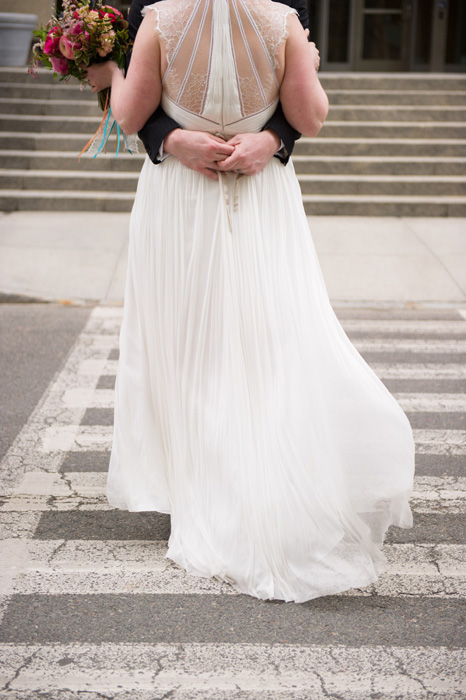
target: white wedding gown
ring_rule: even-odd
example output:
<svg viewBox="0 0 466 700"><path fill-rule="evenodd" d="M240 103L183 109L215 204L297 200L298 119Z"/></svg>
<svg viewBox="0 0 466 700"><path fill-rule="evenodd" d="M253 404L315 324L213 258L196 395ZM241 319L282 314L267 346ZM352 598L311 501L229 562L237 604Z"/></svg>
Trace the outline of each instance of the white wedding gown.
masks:
<svg viewBox="0 0 466 700"><path fill-rule="evenodd" d="M237 590L261 598L300 602L375 582L386 560L380 549L388 526L410 527L413 521L409 504L414 474L414 448L411 428L401 408L347 338L331 308L312 241L292 163L284 167L275 157L258 176L221 175L217 183L169 158L155 167L147 157L140 178L131 219L128 267L116 389L114 435L107 490L110 505L132 511L158 511L172 514L167 556L193 575L218 578L231 583ZM285 37L289 7L266 0L166 0L150 7L168 56L162 101L165 111L185 127L228 135L259 130L276 108L279 88L275 79L276 57Z"/></svg>

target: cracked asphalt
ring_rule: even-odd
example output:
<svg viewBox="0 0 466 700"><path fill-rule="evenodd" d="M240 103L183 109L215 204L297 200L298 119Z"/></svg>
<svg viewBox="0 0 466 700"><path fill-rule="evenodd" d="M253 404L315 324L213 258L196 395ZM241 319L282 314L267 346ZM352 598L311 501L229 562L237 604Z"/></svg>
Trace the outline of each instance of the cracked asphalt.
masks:
<svg viewBox="0 0 466 700"><path fill-rule="evenodd" d="M342 325L410 415L417 446L415 492L413 496L414 526L411 530L391 529L386 539L387 570L374 585L298 605L258 600L238 594L225 583L190 576L164 557L171 519L160 513L131 513L109 509L104 493L113 419L112 395L118 356L118 334L122 309L63 306L56 304L0 304L1 473L0 552L4 564L0 573L0 698L12 700L161 700L165 698L183 700L465 700L465 546L464 540L466 371L458 350L466 340L466 318L455 310L338 310Z"/></svg>

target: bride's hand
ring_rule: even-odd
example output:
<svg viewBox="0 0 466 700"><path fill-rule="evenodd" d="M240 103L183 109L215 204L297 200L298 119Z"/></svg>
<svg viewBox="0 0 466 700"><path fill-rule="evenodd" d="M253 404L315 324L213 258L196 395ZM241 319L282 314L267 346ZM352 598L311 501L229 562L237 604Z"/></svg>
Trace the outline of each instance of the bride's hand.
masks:
<svg viewBox="0 0 466 700"><path fill-rule="evenodd" d="M235 147L232 155L216 165L219 171L239 172L245 175L254 175L261 171L280 148L280 139L275 131L267 129L258 133L248 133L238 134L231 139L226 143Z"/></svg>
<svg viewBox="0 0 466 700"><path fill-rule="evenodd" d="M229 144L225 140L206 132L186 130L179 128L170 132L165 138L163 144L163 150L176 158L184 165L214 180L218 180L217 170L220 162L229 156L234 152L234 146Z"/></svg>
<svg viewBox="0 0 466 700"><path fill-rule="evenodd" d="M106 62L91 65L87 69L86 78L93 92L99 92L104 89L111 86L114 73L120 71L117 64L113 61L104 61Z"/></svg>

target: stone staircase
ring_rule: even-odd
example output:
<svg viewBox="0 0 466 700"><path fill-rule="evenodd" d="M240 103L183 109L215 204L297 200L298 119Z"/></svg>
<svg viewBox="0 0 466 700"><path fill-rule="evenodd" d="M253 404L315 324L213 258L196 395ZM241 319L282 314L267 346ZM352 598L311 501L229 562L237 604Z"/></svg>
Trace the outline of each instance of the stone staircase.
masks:
<svg viewBox="0 0 466 700"><path fill-rule="evenodd" d="M455 74L324 74L320 78L332 104L328 120L317 138L298 140L293 159L302 189L306 212L317 215L466 216L466 76ZM52 81L50 72L41 71L36 81L29 77L24 69L0 68L0 210L130 211L143 156L120 153L115 159L113 149L95 159L85 156L79 160L76 156L98 125L100 118L95 95L88 90L80 91L78 85Z"/></svg>

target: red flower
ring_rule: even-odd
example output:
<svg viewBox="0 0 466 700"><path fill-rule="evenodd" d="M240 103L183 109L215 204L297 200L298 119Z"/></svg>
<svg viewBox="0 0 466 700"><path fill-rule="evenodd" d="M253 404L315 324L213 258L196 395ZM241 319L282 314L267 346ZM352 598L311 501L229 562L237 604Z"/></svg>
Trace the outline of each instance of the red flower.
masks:
<svg viewBox="0 0 466 700"><path fill-rule="evenodd" d="M117 9L110 6L103 6L102 9L98 10L99 14L101 18L107 17L111 22L113 24L119 20L124 19L122 13Z"/></svg>
<svg viewBox="0 0 466 700"><path fill-rule="evenodd" d="M82 21L78 21L71 29L69 33L75 36L79 35L82 31L84 27L84 23Z"/></svg>
<svg viewBox="0 0 466 700"><path fill-rule="evenodd" d="M61 31L59 27L55 27L49 31L43 49L44 53L50 56L55 55L60 55L59 43L61 36Z"/></svg>

